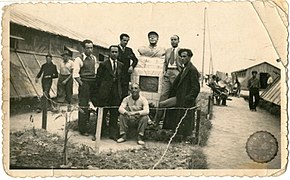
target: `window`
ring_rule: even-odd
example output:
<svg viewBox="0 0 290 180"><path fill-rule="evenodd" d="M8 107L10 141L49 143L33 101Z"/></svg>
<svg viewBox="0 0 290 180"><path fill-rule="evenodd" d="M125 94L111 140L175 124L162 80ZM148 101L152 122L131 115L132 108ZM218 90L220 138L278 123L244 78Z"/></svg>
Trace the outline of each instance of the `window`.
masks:
<svg viewBox="0 0 290 180"><path fill-rule="evenodd" d="M18 44L19 40L24 40L24 38L16 36L10 35L10 48L15 49L19 48L18 47Z"/></svg>

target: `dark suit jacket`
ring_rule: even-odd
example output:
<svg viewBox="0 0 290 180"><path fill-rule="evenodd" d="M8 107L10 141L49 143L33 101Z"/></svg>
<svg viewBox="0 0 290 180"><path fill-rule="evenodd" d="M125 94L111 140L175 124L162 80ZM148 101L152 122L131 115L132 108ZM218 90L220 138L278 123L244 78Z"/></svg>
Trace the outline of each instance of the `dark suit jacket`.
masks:
<svg viewBox="0 0 290 180"><path fill-rule="evenodd" d="M182 73L181 71L173 83L173 88L171 92L171 97L176 96L176 107L177 107L187 108L194 107L196 102L195 102L198 95L200 91L199 78L199 74L197 70L190 61L186 66ZM175 130L177 125L182 117L183 117L185 113L185 109L173 109L175 110L166 111L166 116L163 127L165 129L170 129ZM194 111L193 110L189 110L184 118L180 127L178 130L178 134L182 134L184 136L190 136L192 133L193 128L194 130L193 121L194 123L193 115Z"/></svg>
<svg viewBox="0 0 290 180"><path fill-rule="evenodd" d="M119 51L118 51L119 53L118 60L124 64L123 72L124 80L125 82L129 82L130 78L130 73L129 75L128 70L130 66L130 60L134 61L133 62L132 64L133 68L135 68L138 62L138 60L135 55L132 49L128 47L125 47L125 49L123 52L122 50L119 45L118 47Z"/></svg>
<svg viewBox="0 0 290 180"><path fill-rule="evenodd" d="M190 62L188 62L188 63L183 71L179 73L177 77L173 83L173 90L172 88L171 96L176 96L176 106L179 107L191 107L195 105L195 100L197 97L200 91L199 77L199 73L194 65Z"/></svg>
<svg viewBox="0 0 290 180"><path fill-rule="evenodd" d="M167 71L168 66L170 58L171 52L172 52L172 48L168 48L165 53L165 63L164 65L165 69L163 70ZM177 67L180 72L182 69L182 65L180 59L181 61L181 57L178 55L178 51L181 49L179 48L177 48L175 49L176 53L175 60L177 63Z"/></svg>
<svg viewBox="0 0 290 180"><path fill-rule="evenodd" d="M99 105L105 105L104 102L105 102L110 98L112 90L116 84L117 82L117 93L118 91L117 97L118 95L121 101L122 92L121 85L122 81L122 75L123 65L124 64L119 61L117 61L117 75L115 76L113 72L112 67L110 60L105 60L104 62L100 63L100 65L97 72L97 82L99 89L98 88Z"/></svg>

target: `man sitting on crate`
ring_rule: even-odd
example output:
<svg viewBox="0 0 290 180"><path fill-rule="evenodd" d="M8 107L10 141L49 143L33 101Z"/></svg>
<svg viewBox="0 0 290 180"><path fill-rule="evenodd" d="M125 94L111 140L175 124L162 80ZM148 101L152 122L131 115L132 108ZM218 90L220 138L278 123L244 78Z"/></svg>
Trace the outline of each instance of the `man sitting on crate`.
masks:
<svg viewBox="0 0 290 180"><path fill-rule="evenodd" d="M138 84L134 83L133 83L131 87L131 95L128 96L124 98L119 108L119 112L120 114L119 118L120 122L120 133L121 137L116 141L119 143L126 141L126 136L128 128L128 125L131 124L137 125L137 142L140 146L144 144L144 135L145 131L148 121L149 107L148 102L145 97L141 96L140 93L140 89Z"/></svg>

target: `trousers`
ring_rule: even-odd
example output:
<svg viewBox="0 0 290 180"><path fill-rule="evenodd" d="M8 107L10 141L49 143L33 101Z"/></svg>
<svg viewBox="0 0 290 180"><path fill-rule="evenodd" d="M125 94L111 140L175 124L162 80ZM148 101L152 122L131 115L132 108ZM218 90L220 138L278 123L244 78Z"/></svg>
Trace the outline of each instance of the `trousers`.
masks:
<svg viewBox="0 0 290 180"><path fill-rule="evenodd" d="M97 102L96 98L97 90L96 81L86 81L82 80L82 86L79 86L79 92L78 96L80 109L78 113L78 124L79 132L82 133L87 133L88 131L88 125L90 116L88 108L89 108L89 101L91 101L96 107Z"/></svg>
<svg viewBox="0 0 290 180"><path fill-rule="evenodd" d="M137 119L132 117L133 118L127 118L123 115L122 114L119 116L120 122L120 135L126 134L129 126L136 126L137 124L137 133L142 136L144 136L146 127L147 127L148 120L148 116L141 116L141 117Z"/></svg>
<svg viewBox="0 0 290 180"><path fill-rule="evenodd" d="M260 97L259 96L259 89L257 88L251 88L249 91L249 106L250 110L255 109L256 109L256 108L258 105Z"/></svg>

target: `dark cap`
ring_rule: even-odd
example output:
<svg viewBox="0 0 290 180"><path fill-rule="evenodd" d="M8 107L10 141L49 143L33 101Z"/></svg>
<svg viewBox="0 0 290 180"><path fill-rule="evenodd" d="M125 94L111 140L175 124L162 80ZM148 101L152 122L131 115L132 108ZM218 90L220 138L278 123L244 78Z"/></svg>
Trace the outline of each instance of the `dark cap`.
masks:
<svg viewBox="0 0 290 180"><path fill-rule="evenodd" d="M48 57L52 58L52 55L49 53L45 56Z"/></svg>
<svg viewBox="0 0 290 180"><path fill-rule="evenodd" d="M155 36L159 37L158 33L154 31L150 31L148 34L148 38L150 35L157 35Z"/></svg>
<svg viewBox="0 0 290 180"><path fill-rule="evenodd" d="M253 72L252 70L252 74L257 74L257 71L255 69Z"/></svg>

